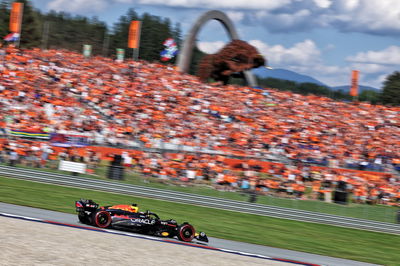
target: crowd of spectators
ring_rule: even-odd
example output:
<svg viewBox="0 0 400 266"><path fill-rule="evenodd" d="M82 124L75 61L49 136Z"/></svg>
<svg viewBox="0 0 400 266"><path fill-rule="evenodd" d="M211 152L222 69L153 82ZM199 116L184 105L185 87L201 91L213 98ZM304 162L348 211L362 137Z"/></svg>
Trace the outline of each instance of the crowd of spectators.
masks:
<svg viewBox="0 0 400 266"><path fill-rule="evenodd" d="M255 169L242 169L243 176L233 169L227 169L222 160L210 159L218 156L200 155L189 161L164 158L163 155L135 158L140 171L164 178L200 177L212 180L221 185L229 183L229 188L252 186L266 192L271 192L301 195L306 187L332 189L338 179L346 179L361 201L390 194L392 199L398 197L399 181L396 177L372 181L364 176L337 174L335 168L350 167L365 170L386 171L388 167L400 165L400 107L392 107L359 103L338 102L328 98L311 95L307 96L271 89L262 90L246 87L201 83L196 77L181 73L171 66L141 61L116 62L111 59L99 57L85 58L77 53L61 50L19 50L10 46L0 51L0 134L6 134L11 130L85 135L92 143L122 144L129 147L139 143L146 147L152 147L159 142L198 147L222 151L226 154L261 157L272 154L287 158L298 165L293 167L281 166L268 169L270 178L265 179L249 175ZM316 175L304 165L316 164L330 167ZM45 159L27 155L36 164ZM11 149L6 156L15 155ZM29 151L34 154L40 151Z"/></svg>
<svg viewBox="0 0 400 266"><path fill-rule="evenodd" d="M352 196L351 200L358 203L394 205L400 205L400 180L398 176L392 174L323 167L318 167L300 163L293 165L262 161L237 159L233 159L220 155L216 155L193 153L161 153L126 150L115 150L111 154L103 151L98 147L88 147L79 149L52 147L47 143L22 140L6 140L0 146L0 162L12 165L21 164L25 166L57 168L59 160L66 160L85 163L89 174L96 174L96 169L103 159L103 165L108 165L115 154L120 154L122 158L122 163L128 173L133 172L141 173L145 179L149 177L159 180L159 182L174 183L181 185L205 185L223 191L248 192L255 191L260 194L297 199L311 199L332 202L334 193L339 187L341 182L345 184L345 188L341 188Z"/></svg>
<svg viewBox="0 0 400 266"><path fill-rule="evenodd" d="M333 202L333 191L342 190L351 194L354 202L361 203L398 205L400 201L400 178L393 175L376 172L356 171L323 167L316 167L302 164L292 165L285 165L280 163L262 162L251 160L230 159L223 156L200 154L154 154L145 153L132 156L135 163L131 165L145 175L161 179L178 180L185 182L193 182L206 180L210 181L216 189L227 191L256 191L261 194L300 199L316 199ZM342 183L345 187L340 187Z"/></svg>

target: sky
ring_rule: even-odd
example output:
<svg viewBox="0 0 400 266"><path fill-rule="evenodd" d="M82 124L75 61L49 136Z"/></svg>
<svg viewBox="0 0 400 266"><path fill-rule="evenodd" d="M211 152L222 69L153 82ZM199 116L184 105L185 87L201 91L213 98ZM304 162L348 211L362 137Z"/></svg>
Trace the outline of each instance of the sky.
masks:
<svg viewBox="0 0 400 266"><path fill-rule="evenodd" d="M360 84L380 88L388 75L399 69L400 57L400 0L89 0L31 0L34 6L44 12L52 10L63 11L78 15L96 16L111 27L130 8L135 8L139 14L147 12L153 15L170 18L173 23L180 22L184 36L190 29L197 18L207 11L214 10L225 12L232 21L241 39L255 46L266 58L272 68L283 68L313 77L330 86L349 85L352 70L360 70ZM210 20L200 32L197 45L204 52L215 53L229 41L226 32L218 22Z"/></svg>

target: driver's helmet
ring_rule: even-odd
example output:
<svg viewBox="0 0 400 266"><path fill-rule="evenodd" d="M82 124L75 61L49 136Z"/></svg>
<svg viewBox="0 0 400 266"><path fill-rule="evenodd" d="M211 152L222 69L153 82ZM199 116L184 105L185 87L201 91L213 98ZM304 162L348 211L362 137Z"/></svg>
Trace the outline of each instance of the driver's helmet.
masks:
<svg viewBox="0 0 400 266"><path fill-rule="evenodd" d="M136 213L138 212L139 208L137 206L131 205L130 207L130 211Z"/></svg>

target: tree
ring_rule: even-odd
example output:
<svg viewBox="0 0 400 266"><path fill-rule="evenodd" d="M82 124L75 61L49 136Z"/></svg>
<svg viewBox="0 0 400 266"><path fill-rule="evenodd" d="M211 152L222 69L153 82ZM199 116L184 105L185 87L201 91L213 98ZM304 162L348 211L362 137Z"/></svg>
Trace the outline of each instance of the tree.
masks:
<svg viewBox="0 0 400 266"><path fill-rule="evenodd" d="M206 54L201 51L196 45L193 49L192 53L192 57L191 62L189 69L189 74L196 75L198 70L198 67L199 63L201 60Z"/></svg>
<svg viewBox="0 0 400 266"><path fill-rule="evenodd" d="M20 2L24 4L23 16L21 28L21 40L20 45L24 48L39 47L41 40L41 32L40 15L39 11L34 10L29 0L19 0L14 2Z"/></svg>
<svg viewBox="0 0 400 266"><path fill-rule="evenodd" d="M9 11L10 1L6 0L2 0L0 3L0 38L2 38L8 34L10 32L8 31L9 25L9 15L10 9Z"/></svg>
<svg viewBox="0 0 400 266"><path fill-rule="evenodd" d="M371 103L372 104L377 104L379 102L379 98L380 94L377 92L373 90L363 90L358 97L360 101L366 101Z"/></svg>
<svg viewBox="0 0 400 266"><path fill-rule="evenodd" d="M182 45L182 34L181 25L178 21L178 23L176 23L174 29L172 31L172 36L174 39L179 49Z"/></svg>
<svg viewBox="0 0 400 266"><path fill-rule="evenodd" d="M139 16L133 8L130 8L127 13L127 15L124 15L120 17L118 22L114 24L113 30L113 34L110 37L111 41L110 42L110 54L116 55L116 49L119 48L124 48L124 50L127 46L129 30L129 27L132 20L139 20ZM126 52L126 57L132 57L132 52L129 48Z"/></svg>
<svg viewBox="0 0 400 266"><path fill-rule="evenodd" d="M384 83L383 90L381 94L381 102L384 104L396 105L400 105L400 73L399 71L395 71L395 72L388 76L385 81Z"/></svg>
<svg viewBox="0 0 400 266"><path fill-rule="evenodd" d="M47 23L49 24L48 47L58 49L62 48L81 52L84 44L92 45L92 54L97 55L103 53L103 43L107 33L108 35L106 23L99 21L97 17L88 18L81 16L76 16L72 17L69 13L51 11L48 13L41 16L41 24Z"/></svg>
<svg viewBox="0 0 400 266"><path fill-rule="evenodd" d="M299 83L292 81L273 78L258 78L258 83L263 87L274 88L279 90L290 91L300 94L306 95L310 94L319 95L325 96L337 100L345 100L350 101L352 97L348 95L350 94L344 92L340 90L334 91L327 87L312 83ZM362 100L367 100L373 102L372 100L362 98Z"/></svg>
<svg viewBox="0 0 400 266"><path fill-rule="evenodd" d="M121 16L119 19L118 23L114 24L113 33L111 36L111 49L115 50L117 48L127 48L129 26L132 20L140 20L141 22L140 49L138 58L149 61L160 61L160 53L164 48L163 43L167 38L180 35L179 28L172 28L170 19L160 17L145 13L140 16L136 13L134 9L129 9L127 15ZM126 57L128 58L132 56L132 49L126 49Z"/></svg>
<svg viewBox="0 0 400 266"><path fill-rule="evenodd" d="M149 61L160 61L160 53L164 48L163 43L167 38L172 37L171 23L169 19L165 19L161 20L160 17L151 15L145 12L142 16L142 30L140 46L140 58Z"/></svg>

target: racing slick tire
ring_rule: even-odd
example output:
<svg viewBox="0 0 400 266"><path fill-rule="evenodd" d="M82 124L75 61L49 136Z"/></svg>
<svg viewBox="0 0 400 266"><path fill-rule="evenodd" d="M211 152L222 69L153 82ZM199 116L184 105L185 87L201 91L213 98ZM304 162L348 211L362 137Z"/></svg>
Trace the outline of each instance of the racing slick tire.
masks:
<svg viewBox="0 0 400 266"><path fill-rule="evenodd" d="M102 228L106 228L110 226L112 220L111 217L110 213L106 211L99 211L94 214L93 223L96 226Z"/></svg>
<svg viewBox="0 0 400 266"><path fill-rule="evenodd" d="M88 224L89 222L89 218L82 212L81 211L78 215L78 217L79 221L83 224Z"/></svg>
<svg viewBox="0 0 400 266"><path fill-rule="evenodd" d="M186 242L191 242L193 239L195 235L195 230L193 226L189 224L183 224L178 228L178 232L177 236L179 240Z"/></svg>

